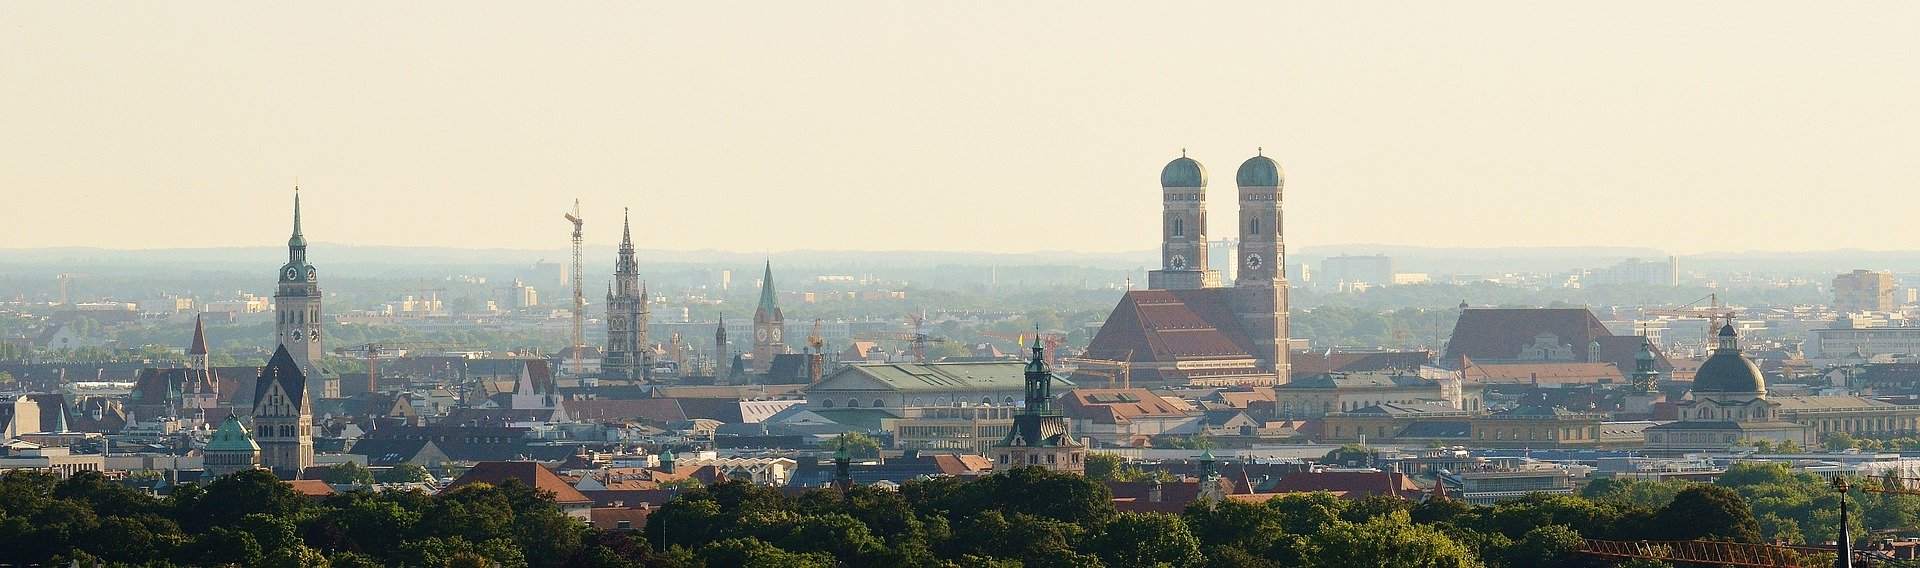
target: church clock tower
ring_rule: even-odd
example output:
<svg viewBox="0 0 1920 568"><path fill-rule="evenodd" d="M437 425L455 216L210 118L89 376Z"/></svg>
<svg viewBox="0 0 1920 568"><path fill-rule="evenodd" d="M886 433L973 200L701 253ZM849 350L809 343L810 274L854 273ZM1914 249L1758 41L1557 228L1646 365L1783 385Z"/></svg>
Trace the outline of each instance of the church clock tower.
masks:
<svg viewBox="0 0 1920 568"><path fill-rule="evenodd" d="M322 336L322 298L317 270L307 261L307 242L302 233L299 193L296 186L293 216L293 231L288 243L290 260L279 270L277 291L274 297L277 315L276 326L276 343L286 349L304 376L313 379L306 381L307 397L314 398L337 396L337 385L334 392L328 392L329 382L321 378L322 359L324 352Z"/></svg>
<svg viewBox="0 0 1920 568"><path fill-rule="evenodd" d="M1157 290L1181 290L1221 286L1219 273L1208 269L1207 215L1205 189L1207 180L1205 169L1196 161L1186 156L1182 155L1163 167L1161 178L1163 193L1163 252L1161 269L1149 272L1149 288Z"/></svg>
<svg viewBox="0 0 1920 568"><path fill-rule="evenodd" d="M1239 256L1232 303L1243 328L1255 345L1255 354L1260 371L1275 373L1276 384L1288 382L1290 370L1288 359L1288 313L1285 245L1283 236L1282 193L1285 175L1274 160L1261 154L1244 162L1236 173L1239 210Z"/></svg>
<svg viewBox="0 0 1920 568"><path fill-rule="evenodd" d="M778 305L769 260L763 278L761 293L754 317L754 331L753 364L756 369L763 372L770 368L774 355L788 352L783 340L784 316Z"/></svg>

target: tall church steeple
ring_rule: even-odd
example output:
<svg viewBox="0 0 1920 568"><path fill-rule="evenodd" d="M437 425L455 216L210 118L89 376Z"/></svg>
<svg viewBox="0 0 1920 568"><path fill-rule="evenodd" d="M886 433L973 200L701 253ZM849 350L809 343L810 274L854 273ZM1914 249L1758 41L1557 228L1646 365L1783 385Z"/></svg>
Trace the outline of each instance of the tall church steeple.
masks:
<svg viewBox="0 0 1920 568"><path fill-rule="evenodd" d="M783 341L784 325L784 316L778 305L769 259L765 268L759 301L754 317L754 328L755 332L753 353L755 370L763 372L770 368L774 355L787 352L786 346Z"/></svg>
<svg viewBox="0 0 1920 568"><path fill-rule="evenodd" d="M609 291L607 309L608 343L602 369L609 377L631 379L644 378L649 374L651 365L648 332L649 307L647 295L639 279L630 221L623 212L622 240L617 253L615 280Z"/></svg>
<svg viewBox="0 0 1920 568"><path fill-rule="evenodd" d="M1005 437L991 448L990 453L994 456L996 469L1005 470L1026 467L1041 467L1055 471L1084 472L1085 447L1073 438L1065 416L1052 408L1052 374L1045 361L1044 350L1036 329L1036 336L1031 356L1025 368L1025 407L1014 418L1014 423Z"/></svg>
<svg viewBox="0 0 1920 568"><path fill-rule="evenodd" d="M281 269L275 299L276 313L276 343L285 347L305 377L309 396L315 398L338 397L337 381L325 377L322 365L324 350L322 335L322 297L317 269L308 262L307 241L303 233L299 189L295 187L292 232L288 241L289 261Z"/></svg>
<svg viewBox="0 0 1920 568"><path fill-rule="evenodd" d="M1274 373L1276 384L1288 382L1290 375L1288 357L1288 288L1284 239L1283 204L1284 173L1275 161L1261 151L1241 165L1235 175L1238 188L1239 262L1233 293L1234 310L1255 348L1256 364L1261 371Z"/></svg>
<svg viewBox="0 0 1920 568"><path fill-rule="evenodd" d="M1204 167L1198 162L1186 156L1183 149L1182 156L1168 163L1162 170L1161 179L1163 202L1163 252L1161 269L1149 272L1149 288L1161 290L1191 289L1221 286L1219 272L1209 270L1208 257L1206 192L1207 177Z"/></svg>

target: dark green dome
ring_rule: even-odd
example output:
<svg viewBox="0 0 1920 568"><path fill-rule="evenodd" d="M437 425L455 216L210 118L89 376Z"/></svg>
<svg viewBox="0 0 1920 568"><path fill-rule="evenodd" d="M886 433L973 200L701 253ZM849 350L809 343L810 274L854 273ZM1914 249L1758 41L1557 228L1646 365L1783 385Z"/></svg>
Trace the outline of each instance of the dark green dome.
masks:
<svg viewBox="0 0 1920 568"><path fill-rule="evenodd" d="M1692 391L1698 393L1765 393L1764 375L1753 362L1741 354L1733 327L1729 324L1720 330L1720 347L1703 363L1695 375Z"/></svg>
<svg viewBox="0 0 1920 568"><path fill-rule="evenodd" d="M1205 187L1207 178L1204 167L1196 161L1183 155L1183 156L1168 163L1163 169L1161 176L1162 187Z"/></svg>
<svg viewBox="0 0 1920 568"><path fill-rule="evenodd" d="M1283 172L1274 160L1263 155L1258 155L1243 163L1238 170L1236 176L1238 186L1247 187L1261 187L1278 186L1284 178Z"/></svg>

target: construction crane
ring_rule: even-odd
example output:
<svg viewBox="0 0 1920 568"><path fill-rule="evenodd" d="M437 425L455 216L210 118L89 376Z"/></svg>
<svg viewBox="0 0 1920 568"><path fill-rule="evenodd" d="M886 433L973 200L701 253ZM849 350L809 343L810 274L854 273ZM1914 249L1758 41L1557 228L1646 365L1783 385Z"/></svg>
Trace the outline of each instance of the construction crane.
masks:
<svg viewBox="0 0 1920 568"><path fill-rule="evenodd" d="M1739 308L1724 307L1719 304L1715 293L1675 308L1650 308L1641 310L1644 315L1672 317L1690 319L1704 319L1708 321L1704 344L1711 347L1714 343L1714 338L1720 327L1733 321L1739 313ZM1709 301L1709 306L1695 306L1703 300Z"/></svg>
<svg viewBox="0 0 1920 568"><path fill-rule="evenodd" d="M1065 357L1060 359L1061 363L1077 365L1073 373L1083 373L1094 376L1100 376L1108 379L1108 388L1116 388L1116 379L1119 388L1131 388L1130 375L1133 364L1130 360L1133 352L1130 350L1119 359L1103 359L1080 357ZM1100 368L1087 370L1086 366L1094 366Z"/></svg>
<svg viewBox="0 0 1920 568"><path fill-rule="evenodd" d="M395 342L376 342L336 348L333 353L338 356L364 356L367 360L367 387L369 393L377 392L377 374L379 358L384 354L390 355L413 349L465 349L471 346L422 341L399 341Z"/></svg>
<svg viewBox="0 0 1920 568"><path fill-rule="evenodd" d="M982 335L989 338L1009 340L1015 340L1022 349L1026 348L1030 337L1037 337L1045 348L1044 357L1047 365L1053 365L1062 353L1061 349L1068 339L1063 335L1050 333L1022 334L1013 334L997 332L983 332Z"/></svg>
<svg viewBox="0 0 1920 568"><path fill-rule="evenodd" d="M930 336L922 331L923 316L917 315L909 315L910 323L914 330L910 332L874 332L858 334L854 338L865 340L888 341L899 341L907 343L915 363L928 363L925 347L930 344L958 343L952 339Z"/></svg>
<svg viewBox="0 0 1920 568"><path fill-rule="evenodd" d="M570 273L572 289L572 299L571 310L572 322L571 337L573 349L572 364L572 372L576 375L582 375L584 367L583 358L584 344L585 303L583 287L583 217L581 216L579 200L577 198L572 212L564 214L564 218L572 224L572 264Z"/></svg>

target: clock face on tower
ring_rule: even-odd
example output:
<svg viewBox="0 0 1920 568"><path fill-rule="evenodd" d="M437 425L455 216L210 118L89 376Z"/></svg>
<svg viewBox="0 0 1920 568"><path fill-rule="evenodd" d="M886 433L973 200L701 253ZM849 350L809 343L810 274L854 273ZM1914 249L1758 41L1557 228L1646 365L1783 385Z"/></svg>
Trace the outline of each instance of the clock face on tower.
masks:
<svg viewBox="0 0 1920 568"><path fill-rule="evenodd" d="M766 329L760 329L756 331L756 335L758 339L763 341L768 339L768 333Z"/></svg>
<svg viewBox="0 0 1920 568"><path fill-rule="evenodd" d="M308 334L309 341L314 342L319 342L321 338L318 330L314 330Z"/></svg>
<svg viewBox="0 0 1920 568"><path fill-rule="evenodd" d="M1169 264L1171 267L1177 270L1183 270L1186 266L1186 261L1182 255L1176 254L1171 257Z"/></svg>
<svg viewBox="0 0 1920 568"><path fill-rule="evenodd" d="M1257 269L1261 268L1263 261L1262 257L1257 253L1251 253L1246 256L1246 266L1250 269Z"/></svg>
<svg viewBox="0 0 1920 568"><path fill-rule="evenodd" d="M291 333L291 341L303 341L303 331L295 329Z"/></svg>
<svg viewBox="0 0 1920 568"><path fill-rule="evenodd" d="M288 267L285 271L284 280L293 281L298 279L298 269L294 267Z"/></svg>
<svg viewBox="0 0 1920 568"><path fill-rule="evenodd" d="M312 269L310 268L307 273L306 278L308 282L317 282L317 269Z"/></svg>

